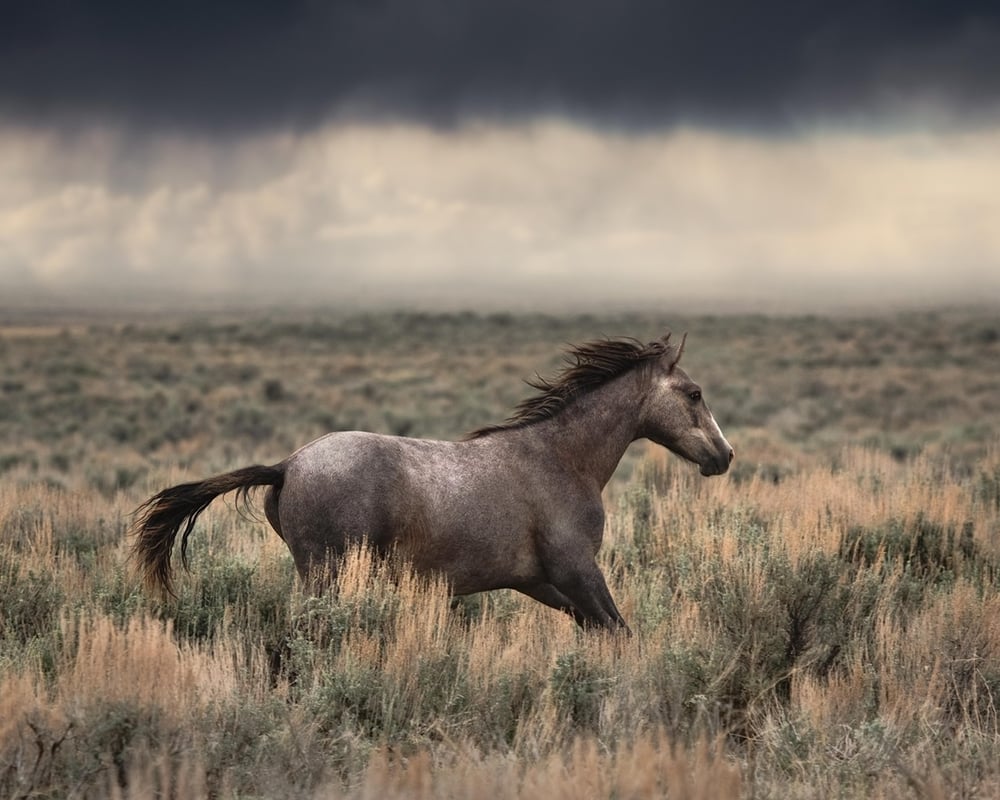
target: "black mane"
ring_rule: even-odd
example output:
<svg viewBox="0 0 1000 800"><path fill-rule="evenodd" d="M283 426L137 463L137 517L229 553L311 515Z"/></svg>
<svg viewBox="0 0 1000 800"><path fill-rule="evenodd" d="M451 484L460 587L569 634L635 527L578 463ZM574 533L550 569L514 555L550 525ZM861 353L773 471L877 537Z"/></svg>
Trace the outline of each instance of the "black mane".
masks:
<svg viewBox="0 0 1000 800"><path fill-rule="evenodd" d="M682 354L684 341L677 348L669 343L670 333L646 345L633 338L602 339L570 347L565 354L566 365L552 380L537 376L525 382L541 393L525 399L516 406L514 414L504 422L479 428L469 433L465 438L474 439L500 431L524 427L553 417L578 397L639 366L671 353L672 364L676 364Z"/></svg>

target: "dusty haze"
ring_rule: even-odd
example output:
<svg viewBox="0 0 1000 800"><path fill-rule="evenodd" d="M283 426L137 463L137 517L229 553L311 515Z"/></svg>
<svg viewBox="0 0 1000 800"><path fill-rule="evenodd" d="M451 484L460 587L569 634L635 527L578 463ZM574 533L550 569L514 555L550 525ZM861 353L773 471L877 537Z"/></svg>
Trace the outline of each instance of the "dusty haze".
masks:
<svg viewBox="0 0 1000 800"><path fill-rule="evenodd" d="M7 129L0 140L0 287L8 302L68 303L133 302L396 304L490 307L548 307L687 303L702 308L802 308L989 302L1000 301L1000 133L993 130L864 134L843 130L818 130L767 138L693 128L626 136L557 120L510 127L478 126L442 131L411 125L335 125L307 133L258 135L235 143L153 137L138 143L106 130L67 137Z"/></svg>

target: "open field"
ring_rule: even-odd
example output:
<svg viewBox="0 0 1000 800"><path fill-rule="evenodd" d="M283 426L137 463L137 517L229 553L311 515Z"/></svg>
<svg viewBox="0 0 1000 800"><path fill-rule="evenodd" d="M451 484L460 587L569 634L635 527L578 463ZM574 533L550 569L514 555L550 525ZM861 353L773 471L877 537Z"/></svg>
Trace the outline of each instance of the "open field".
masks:
<svg viewBox="0 0 1000 800"><path fill-rule="evenodd" d="M987 797L1000 795L1000 325L997 312L939 312L864 319L829 318L449 315L272 315L133 319L0 317L0 797L518 797L824 798ZM730 475L710 480L657 448L634 445L608 492L609 517L602 563L619 606L637 634L629 640L579 632L568 618L505 591L452 603L444 586L407 576L394 583L362 551L349 557L338 595L312 599L299 592L288 552L264 523L242 517L221 501L204 515L192 538L192 574L180 576L175 602L144 596L128 566L126 532L130 511L157 488L254 462L271 463L327 430L356 428L448 439L505 416L526 391L519 379L557 368L561 344L607 334L652 338L667 325L690 334L684 360L738 454Z"/></svg>

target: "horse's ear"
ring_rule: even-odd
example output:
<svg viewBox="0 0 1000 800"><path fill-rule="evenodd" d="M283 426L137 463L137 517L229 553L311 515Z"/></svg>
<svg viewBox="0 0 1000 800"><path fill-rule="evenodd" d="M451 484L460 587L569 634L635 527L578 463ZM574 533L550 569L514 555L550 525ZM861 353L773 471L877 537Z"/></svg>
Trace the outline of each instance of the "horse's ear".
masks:
<svg viewBox="0 0 1000 800"><path fill-rule="evenodd" d="M669 330L655 340L650 342L648 346L650 348L657 348L662 350L660 351L665 351L672 335Z"/></svg>
<svg viewBox="0 0 1000 800"><path fill-rule="evenodd" d="M669 371L672 372L680 361L686 343L687 333L685 332L682 337L681 343L677 349L669 366ZM667 337L669 339L669 333Z"/></svg>

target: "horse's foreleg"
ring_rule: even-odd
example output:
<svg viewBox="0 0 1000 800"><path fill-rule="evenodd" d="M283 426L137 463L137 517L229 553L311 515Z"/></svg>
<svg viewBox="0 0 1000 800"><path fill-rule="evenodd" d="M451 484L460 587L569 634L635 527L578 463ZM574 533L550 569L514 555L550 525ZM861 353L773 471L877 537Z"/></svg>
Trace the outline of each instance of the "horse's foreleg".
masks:
<svg viewBox="0 0 1000 800"><path fill-rule="evenodd" d="M586 627L588 621L586 616L563 594L550 583L540 583L516 587L518 591L550 607L570 615L580 627Z"/></svg>
<svg viewBox="0 0 1000 800"><path fill-rule="evenodd" d="M622 631L629 632L628 626L616 606L600 569L593 560L588 563L579 563L572 565L563 565L549 575L555 589L569 600L577 611L584 619L583 626L599 626L614 632Z"/></svg>

